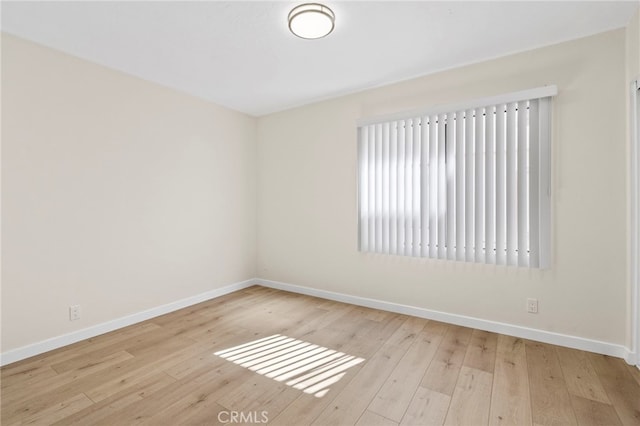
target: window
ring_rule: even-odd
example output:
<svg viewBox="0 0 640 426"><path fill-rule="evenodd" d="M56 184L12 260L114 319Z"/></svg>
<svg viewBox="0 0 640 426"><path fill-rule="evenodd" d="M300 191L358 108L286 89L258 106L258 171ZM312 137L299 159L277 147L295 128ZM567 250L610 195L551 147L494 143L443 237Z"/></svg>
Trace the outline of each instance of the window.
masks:
<svg viewBox="0 0 640 426"><path fill-rule="evenodd" d="M361 251L472 262L545 268L550 264L550 98L558 92L555 85L501 96L467 104L365 120L358 123L359 190L359 247Z"/></svg>

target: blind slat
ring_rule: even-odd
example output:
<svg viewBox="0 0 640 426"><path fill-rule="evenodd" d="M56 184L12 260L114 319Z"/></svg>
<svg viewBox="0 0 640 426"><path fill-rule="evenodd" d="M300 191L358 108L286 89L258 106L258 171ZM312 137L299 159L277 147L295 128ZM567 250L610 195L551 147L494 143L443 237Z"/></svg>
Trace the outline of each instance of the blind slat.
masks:
<svg viewBox="0 0 640 426"><path fill-rule="evenodd" d="M413 126L412 130L413 134L413 161L414 165L413 172L413 214L413 239L412 256L420 256L421 228L420 205L420 191L421 165L420 161L421 157L420 119L416 117L413 121Z"/></svg>
<svg viewBox="0 0 640 426"><path fill-rule="evenodd" d="M539 152L540 148L539 141L539 126L535 125L530 125L529 130L529 225L529 243L530 247L529 266L537 268L540 264L539 249L540 246L539 241L539 200L540 196L539 191ZM529 107L529 123L538 123L539 118L538 109L538 100L531 100Z"/></svg>
<svg viewBox="0 0 640 426"><path fill-rule="evenodd" d="M392 122L390 128L390 163L389 182L390 192L389 196L390 200L390 228L389 232L390 246L390 254L398 254L398 244L397 240L398 230L398 199L397 178L398 168L397 153L398 149L397 138L397 122Z"/></svg>
<svg viewBox="0 0 640 426"><path fill-rule="evenodd" d="M438 207L437 203L438 199L438 187L437 183L438 173L437 151L438 147L437 134L437 116L429 116L429 178L430 182L429 199L429 236L430 234L429 248L430 258L437 258L438 225L437 220Z"/></svg>
<svg viewBox="0 0 640 426"><path fill-rule="evenodd" d="M407 165L405 169L405 173L404 177L405 181L405 210L406 214L405 223L405 238L404 255L412 255L413 239L413 184L413 170L414 166L413 161L413 143L412 120L407 120L405 123L405 160Z"/></svg>
<svg viewBox="0 0 640 426"><path fill-rule="evenodd" d="M528 262L528 240L527 235L528 223L527 196L528 198L527 166L527 157L528 131L527 127L528 119L528 102L518 102L518 119L517 142L517 205L517 214L518 266L527 266Z"/></svg>
<svg viewBox="0 0 640 426"><path fill-rule="evenodd" d="M390 164L389 159L389 153L390 147L388 142L389 140L389 123L384 123L382 127L382 143L383 141L382 150L382 252L388 254L389 252L389 226L390 208L389 195L390 191L389 176L389 168Z"/></svg>
<svg viewBox="0 0 640 426"><path fill-rule="evenodd" d="M551 183L551 149L550 145L551 137L551 98L543 98L539 100L539 125L540 163L540 196L539 200L540 248L539 252L541 268L549 268L551 264L550 254L551 256Z"/></svg>
<svg viewBox="0 0 640 426"><path fill-rule="evenodd" d="M438 250L438 258L442 259L446 258L446 175L445 138L446 134L445 123L445 114L438 115L438 151L437 155L438 167L438 173L437 177L438 187L438 199L437 203L438 207L438 211L437 215L438 221L438 238L437 242Z"/></svg>
<svg viewBox="0 0 640 426"><path fill-rule="evenodd" d="M456 260L465 260L465 257L465 169L465 153L464 149L465 145L464 116L464 111L458 111L456 115L456 186Z"/></svg>
<svg viewBox="0 0 640 426"><path fill-rule="evenodd" d="M428 117L422 117L421 122L422 124L420 129L422 142L421 147L421 194L421 206L420 210L421 220L421 257L429 257L429 226L428 222L429 212L429 184L428 165L429 151L428 136L429 132Z"/></svg>
<svg viewBox="0 0 640 426"><path fill-rule="evenodd" d="M398 232L397 242L398 246L398 254L403 255L405 254L405 223L406 219L405 204L405 167L405 134L404 130L405 124L405 120L398 121L398 162L397 177L398 199L398 224L397 228Z"/></svg>
<svg viewBox="0 0 640 426"><path fill-rule="evenodd" d="M506 111L507 105L501 104L497 107L496 124L496 210L495 214L496 218L496 263L500 265L505 265L507 260L506 255L506 142Z"/></svg>
<svg viewBox="0 0 640 426"><path fill-rule="evenodd" d="M374 141L375 145L375 220L375 252L382 252L382 173L382 124L375 125L375 137Z"/></svg>
<svg viewBox="0 0 640 426"><path fill-rule="evenodd" d="M493 106L486 109L485 126L485 248L485 263L495 264L495 226L496 222L495 215L495 209L496 205L495 196L495 130L496 108L497 107Z"/></svg>
<svg viewBox="0 0 640 426"><path fill-rule="evenodd" d="M475 142L474 133L474 110L467 110L465 114L465 169L466 181L465 186L466 190L465 195L465 261L473 261L475 256L474 245L474 240L475 236L474 229L474 194L473 190L474 186L474 170L475 166L474 157L474 146Z"/></svg>
<svg viewBox="0 0 640 426"><path fill-rule="evenodd" d="M455 162L455 139L456 135L455 130L455 113L449 113L446 119L446 141L445 145L446 149L446 223L446 258L452 260L456 258L455 252L456 230L456 223L455 219L456 215L455 196L456 171Z"/></svg>
<svg viewBox="0 0 640 426"><path fill-rule="evenodd" d="M369 216L368 207L368 169L367 160L368 156L367 149L367 137L368 127L363 127L358 129L358 135L359 175L360 179L358 191L359 197L358 203L359 209L359 249L362 251L369 251L368 242L368 223L367 221Z"/></svg>
<svg viewBox="0 0 640 426"><path fill-rule="evenodd" d="M475 199L474 203L475 229L475 261L484 263L485 257L485 252L484 217L485 201L484 197L485 173L484 167L485 163L484 158L485 153L484 150L484 133L485 111L483 107L475 110L475 183Z"/></svg>
<svg viewBox="0 0 640 426"><path fill-rule="evenodd" d="M507 142L506 146L506 236L507 264L513 265L517 264L517 198L517 178L516 174L517 160L517 147L515 142L517 134L517 104L512 103L507 106Z"/></svg>
<svg viewBox="0 0 640 426"><path fill-rule="evenodd" d="M368 228L369 250L375 251L375 166L375 151L374 130L374 126L370 126L369 129L367 141L368 147L368 160L369 182L368 211L369 209Z"/></svg>

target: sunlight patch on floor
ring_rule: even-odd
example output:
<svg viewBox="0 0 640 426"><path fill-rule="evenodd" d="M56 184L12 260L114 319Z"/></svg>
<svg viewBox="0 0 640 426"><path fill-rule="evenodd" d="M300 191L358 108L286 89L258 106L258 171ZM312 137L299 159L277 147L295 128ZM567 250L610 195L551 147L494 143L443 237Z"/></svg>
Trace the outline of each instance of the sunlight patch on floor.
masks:
<svg viewBox="0 0 640 426"><path fill-rule="evenodd" d="M317 397L323 397L329 390L331 385L339 381L346 373L348 369L363 362L364 359L307 342L282 335L274 335L216 352L215 355L262 375Z"/></svg>

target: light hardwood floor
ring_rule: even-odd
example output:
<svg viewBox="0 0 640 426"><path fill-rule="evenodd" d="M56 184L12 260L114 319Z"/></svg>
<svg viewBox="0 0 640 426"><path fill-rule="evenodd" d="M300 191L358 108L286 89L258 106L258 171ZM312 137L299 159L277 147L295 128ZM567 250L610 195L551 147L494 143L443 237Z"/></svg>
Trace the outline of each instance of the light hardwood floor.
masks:
<svg viewBox="0 0 640 426"><path fill-rule="evenodd" d="M1 424L194 425L234 424L231 420L277 425L418 425L441 424L480 425L569 425L573 424L640 425L640 372L620 359L422 319L269 289L257 286L7 366L1 369Z"/></svg>

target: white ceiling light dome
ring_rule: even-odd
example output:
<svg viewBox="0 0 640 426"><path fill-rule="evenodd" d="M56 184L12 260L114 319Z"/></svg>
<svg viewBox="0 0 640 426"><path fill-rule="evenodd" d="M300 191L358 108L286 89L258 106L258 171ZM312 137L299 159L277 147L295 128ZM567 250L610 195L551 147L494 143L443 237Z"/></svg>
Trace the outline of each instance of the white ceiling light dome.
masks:
<svg viewBox="0 0 640 426"><path fill-rule="evenodd" d="M308 39L315 39L325 37L333 31L335 24L335 14L331 9L324 5L317 3L306 3L295 7L291 11L288 16L289 28L293 34L301 38Z"/></svg>

